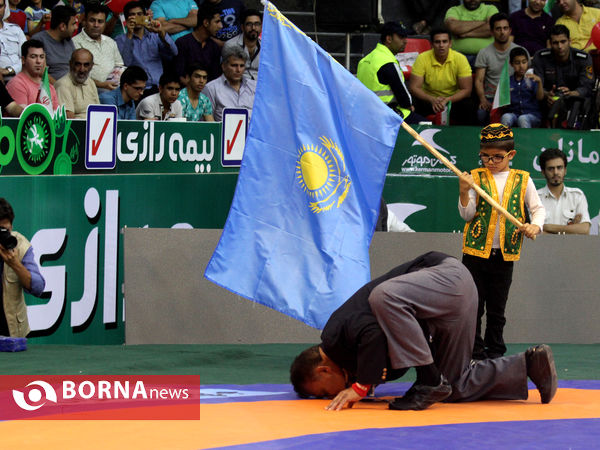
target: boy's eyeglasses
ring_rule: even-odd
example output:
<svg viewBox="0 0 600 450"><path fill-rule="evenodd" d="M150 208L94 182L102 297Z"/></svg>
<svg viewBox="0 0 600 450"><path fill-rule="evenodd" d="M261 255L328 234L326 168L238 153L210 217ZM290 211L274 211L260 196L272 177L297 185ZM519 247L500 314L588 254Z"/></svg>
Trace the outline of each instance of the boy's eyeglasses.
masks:
<svg viewBox="0 0 600 450"><path fill-rule="evenodd" d="M488 162L492 161L495 163L501 163L509 154L510 153L506 153L506 154L502 156L498 155L492 155L492 156L481 153L479 155L480 160L484 163L488 163Z"/></svg>

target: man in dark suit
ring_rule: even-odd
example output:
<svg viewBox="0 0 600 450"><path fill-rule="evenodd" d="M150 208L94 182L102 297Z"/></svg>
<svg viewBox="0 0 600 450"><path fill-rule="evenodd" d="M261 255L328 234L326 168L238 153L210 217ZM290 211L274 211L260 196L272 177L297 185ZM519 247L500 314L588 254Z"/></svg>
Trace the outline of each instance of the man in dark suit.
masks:
<svg viewBox="0 0 600 450"><path fill-rule="evenodd" d="M550 403L557 389L557 377L551 349L546 344L530 348L526 352L501 358L471 361L477 312L477 291L470 273L457 259L438 252L429 252L366 284L332 314L321 335L322 343L305 350L294 361L291 368L291 381L300 397L325 397L333 399L327 409L337 410L361 400L377 384L399 378L411 367L416 367L417 380L404 396L389 403L390 409L405 410L422 410L439 401L455 402L485 399L527 399L527 376L532 380L540 392L542 403Z"/></svg>

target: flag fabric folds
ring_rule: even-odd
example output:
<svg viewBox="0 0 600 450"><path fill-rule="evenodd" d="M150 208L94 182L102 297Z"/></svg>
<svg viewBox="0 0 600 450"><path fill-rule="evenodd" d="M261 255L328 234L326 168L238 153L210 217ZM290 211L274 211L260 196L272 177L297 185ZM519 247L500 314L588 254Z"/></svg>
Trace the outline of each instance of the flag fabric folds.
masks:
<svg viewBox="0 0 600 450"><path fill-rule="evenodd" d="M504 63L496 90L490 114L491 122L500 122L500 113L499 108L511 104L510 89L509 64L509 58L507 57Z"/></svg>
<svg viewBox="0 0 600 450"><path fill-rule="evenodd" d="M205 271L206 278L242 296L277 310L317 328L322 328L332 312L370 278L369 247L378 213L384 180L402 119L287 19L271 3L265 5L258 83L244 156L232 205L219 243Z"/></svg>
<svg viewBox="0 0 600 450"><path fill-rule="evenodd" d="M48 69L46 66L40 85L40 89L38 95L37 103L39 103L46 107L51 114L53 114L53 107L52 103L50 86L48 73Z"/></svg>

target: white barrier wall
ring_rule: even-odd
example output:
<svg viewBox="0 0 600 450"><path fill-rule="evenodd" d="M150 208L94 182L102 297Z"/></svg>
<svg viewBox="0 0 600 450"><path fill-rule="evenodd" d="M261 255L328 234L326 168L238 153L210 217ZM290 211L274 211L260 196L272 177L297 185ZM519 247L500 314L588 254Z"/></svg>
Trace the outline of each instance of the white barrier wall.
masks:
<svg viewBox="0 0 600 450"><path fill-rule="evenodd" d="M124 267L126 318L125 339L127 344L207 344L310 343L319 341L319 331L270 309L235 295L203 278L204 270L217 243L221 230L199 229L148 229L126 228L124 234ZM534 242L527 240L520 261L516 263L507 311L506 341L510 343L600 343L600 240L594 236L565 236L543 235ZM372 276L378 276L395 266L429 250L439 250L460 258L462 235L449 233L376 233L371 246Z"/></svg>

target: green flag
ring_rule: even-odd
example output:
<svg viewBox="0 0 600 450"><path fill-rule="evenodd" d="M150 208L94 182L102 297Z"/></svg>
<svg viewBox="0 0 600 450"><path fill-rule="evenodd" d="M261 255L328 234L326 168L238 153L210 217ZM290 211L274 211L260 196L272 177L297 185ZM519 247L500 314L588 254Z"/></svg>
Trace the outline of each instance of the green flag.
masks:
<svg viewBox="0 0 600 450"><path fill-rule="evenodd" d="M508 65L509 63L507 58L503 66L499 81L493 101L492 110L511 104L510 93L510 82Z"/></svg>
<svg viewBox="0 0 600 450"><path fill-rule="evenodd" d="M40 90L38 96L37 103L44 105L48 109L51 114L53 113L53 107L52 103L50 86L48 74L48 69L46 66L42 80L40 84Z"/></svg>
<svg viewBox="0 0 600 450"><path fill-rule="evenodd" d="M546 13L550 14L552 9L556 2L556 0L548 0L545 5L543 9Z"/></svg>

